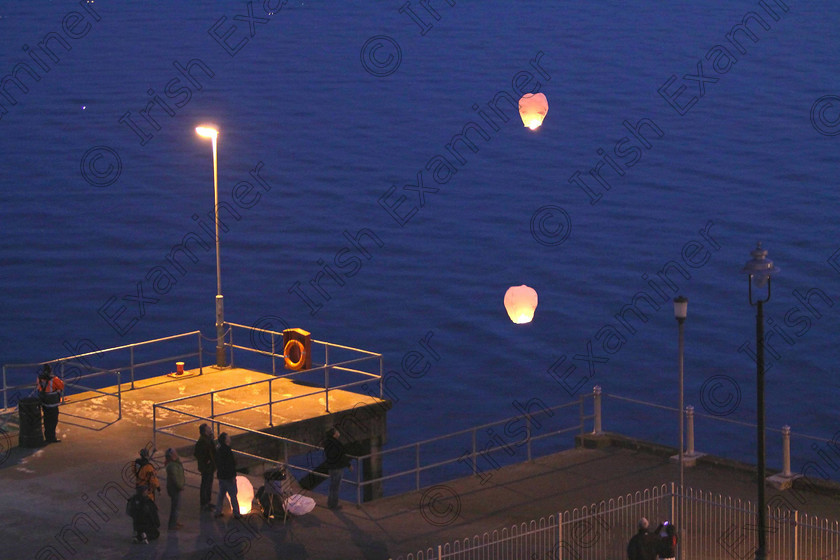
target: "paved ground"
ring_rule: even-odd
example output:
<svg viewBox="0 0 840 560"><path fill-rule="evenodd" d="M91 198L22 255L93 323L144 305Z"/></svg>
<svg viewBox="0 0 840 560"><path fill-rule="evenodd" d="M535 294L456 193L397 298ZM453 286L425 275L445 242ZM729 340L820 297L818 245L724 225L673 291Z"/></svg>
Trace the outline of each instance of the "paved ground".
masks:
<svg viewBox="0 0 840 560"><path fill-rule="evenodd" d="M0 529L0 558L72 559L171 558L224 560L245 558L322 559L342 558L385 559L565 510L677 480L678 468L661 455L612 447L601 449L575 449L487 473L483 478L470 477L449 482L439 488L385 498L359 507L346 502L337 512L324 508L325 496L313 494L319 506L307 516L269 523L254 515L237 522L227 516L219 520L198 511L198 476L189 473L182 505L182 531L163 531L159 540L149 545L131 545L131 522L124 512L125 500L133 486L129 468L140 447L150 439L150 429L142 426L142 409L134 414L97 431L61 423L58 434L64 441L36 450L14 448L0 467L0 490L3 525ZM754 482L750 472L705 464L687 470L686 484L736 497L753 498ZM830 497L804 492L807 512L830 518L840 517L840 502ZM159 500L164 526L169 502L165 496ZM632 534L633 526L623 533L617 537L623 540ZM774 490L768 490L768 498L778 495Z"/></svg>

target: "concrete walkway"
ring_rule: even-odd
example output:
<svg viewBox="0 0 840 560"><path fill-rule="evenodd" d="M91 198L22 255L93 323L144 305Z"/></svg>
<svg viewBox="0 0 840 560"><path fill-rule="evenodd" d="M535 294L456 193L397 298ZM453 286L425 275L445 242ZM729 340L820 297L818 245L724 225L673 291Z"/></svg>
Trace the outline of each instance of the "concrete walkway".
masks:
<svg viewBox="0 0 840 560"><path fill-rule="evenodd" d="M134 491L131 464L141 448L151 439L150 418L142 426L143 409L97 431L60 423L61 443L34 450L13 448L0 468L3 525L0 529L0 557L18 559L78 559L167 558L200 559L388 559L487 531L678 480L678 469L665 455L615 447L596 449L577 448L488 473L483 478L467 477L425 490L382 499L359 506L345 502L340 510L327 510L323 494L312 494L319 506L307 516L269 523L254 514L236 522L229 515L219 520L198 511L198 475L188 473L181 509L182 530L169 532L165 528L169 504L165 492L159 500L163 528L160 539L148 545L131 545L131 520L125 513L125 498ZM685 472L687 485L750 500L756 492L751 472L703 462ZM838 517L840 502L830 496L804 492L807 512L830 518ZM626 539L632 535L634 527L627 527ZM768 489L768 499L778 494Z"/></svg>

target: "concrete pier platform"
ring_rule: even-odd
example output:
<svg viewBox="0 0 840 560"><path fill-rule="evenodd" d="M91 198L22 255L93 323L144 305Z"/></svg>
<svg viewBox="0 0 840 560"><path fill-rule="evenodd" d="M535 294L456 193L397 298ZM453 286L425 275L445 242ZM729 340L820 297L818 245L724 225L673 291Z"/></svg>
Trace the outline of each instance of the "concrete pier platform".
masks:
<svg viewBox="0 0 840 560"><path fill-rule="evenodd" d="M270 523L254 515L235 521L229 515L219 519L198 510L198 476L190 471L181 504L181 531L166 531L169 501L165 494L158 499L162 523L161 538L148 545L131 545L131 520L125 513L125 499L134 489L129 467L139 451L151 438L149 408L164 385L152 385L134 391L122 420L94 430L61 422L58 431L63 442L35 450L12 448L0 468L3 523L0 527L2 558L71 559L269 559L385 559L525 521L677 480L679 471L666 454L614 445L590 449L581 447L497 470L444 483L446 494L436 506L429 508L428 489L382 499L360 505L344 502L340 510L327 510L323 494L311 494L319 505L309 515ZM687 485L739 498L751 499L755 492L754 472L708 461L687 471ZM828 495L801 490L810 513L836 519L840 501ZM187 456L185 466L194 471L194 463ZM216 383L211 373L202 384ZM768 499L777 492L768 487ZM626 527L627 539L635 527Z"/></svg>

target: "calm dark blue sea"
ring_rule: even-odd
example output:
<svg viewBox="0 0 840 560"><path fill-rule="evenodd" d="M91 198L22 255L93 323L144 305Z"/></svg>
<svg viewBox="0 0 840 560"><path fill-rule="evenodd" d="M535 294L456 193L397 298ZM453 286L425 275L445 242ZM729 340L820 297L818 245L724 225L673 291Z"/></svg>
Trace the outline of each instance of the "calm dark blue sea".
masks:
<svg viewBox="0 0 840 560"><path fill-rule="evenodd" d="M390 442L405 443L520 413L516 404L557 405L601 385L605 392L677 406L677 328L670 299L681 293L689 298L685 354L686 402L702 413L750 423L755 416L755 316L741 269L759 241L780 269L767 304L767 426L830 439L840 430L837 412L840 275L837 168L840 147L839 6L827 1L430 2L431 9L413 1L99 2L4 2L0 8L0 263L0 362L37 362L65 356L86 344L104 348L197 329L214 335L215 256L202 227L213 223L212 150L193 130L205 121L218 125L219 192L222 202L221 273L227 320L265 328L302 327L316 338L382 352L388 371L403 372L407 352L422 351L428 371L389 385L394 406L388 417ZM676 443L674 416L607 401L604 428ZM697 449L743 459L754 453L751 428L700 420ZM533 323L517 327L508 319L502 301L508 287L522 284L536 288L540 300ZM526 129L508 100L539 89L549 100L548 118L536 132ZM811 441L798 440L793 468L820 459ZM182 252L173 264L166 256L189 237L195 262ZM770 433L771 454L778 452L777 433Z"/></svg>

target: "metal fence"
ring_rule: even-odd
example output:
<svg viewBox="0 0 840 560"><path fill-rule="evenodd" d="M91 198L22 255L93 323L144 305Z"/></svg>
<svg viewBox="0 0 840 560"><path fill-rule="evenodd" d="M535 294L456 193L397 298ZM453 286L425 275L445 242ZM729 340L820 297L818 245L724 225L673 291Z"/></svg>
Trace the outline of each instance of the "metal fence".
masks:
<svg viewBox="0 0 840 560"><path fill-rule="evenodd" d="M513 526L441 544L435 547L398 557L398 560L442 560L447 559L470 560L488 559L503 560L597 560L625 558L627 543L635 532L638 519L645 516L652 524L673 519L680 496L678 484L670 483ZM746 560L754 557L757 542L755 505L747 500L741 500L686 487L684 494L686 517L684 527L678 529L683 543L686 559L709 560ZM821 519L796 510L768 507L767 560L811 560L840 558L840 523L835 520Z"/></svg>
<svg viewBox="0 0 840 560"><path fill-rule="evenodd" d="M389 466L387 475L366 481L361 480L358 469L355 484L359 503L362 490L367 485L383 485L393 493L418 490L436 483L473 474L483 480L492 476L493 472L507 465L531 460L535 457L555 453L564 446L571 448L574 444L574 438L561 439L562 434L583 434L585 421L594 417L585 414L584 405L586 397L582 396L575 401L548 408L541 401L534 399L522 407L521 414L500 420L413 443L378 451L375 455ZM371 454L358 457L359 461L372 458Z"/></svg>
<svg viewBox="0 0 840 560"><path fill-rule="evenodd" d="M87 352L38 363L6 364L2 370L2 405L7 414L2 416L1 423L14 418L14 412L20 399L34 395L35 379L38 370L45 364L50 364L56 374L64 380L67 402L61 405L64 422L70 424L72 417L87 427L103 426L122 418L122 391L134 389L136 382L161 375L160 366L165 363L171 367L177 361L196 359L199 372L203 373L202 336L199 330L101 350L97 349ZM74 408L81 403L95 399L101 411L100 418L88 416L73 415ZM27 383L10 385L8 379L31 378ZM81 393L88 393L84 399L72 397Z"/></svg>
<svg viewBox="0 0 840 560"><path fill-rule="evenodd" d="M288 459L283 465L300 475L311 474L318 463L312 457L320 455L320 446L264 432L262 428L275 426L275 421L287 406L301 399L322 398L324 413L330 413L330 393L337 391L362 392L369 401L383 396L383 356L379 353L318 340L311 340L312 368L290 372L283 369L283 333L226 322L231 367L247 366L258 371L270 370L275 377L181 397L153 404L153 436L156 447L158 437L169 437L181 442L193 442L198 425L207 422L218 433L222 431L248 438L247 446L251 452L235 451L255 463L278 464L276 458L281 456ZM276 396L278 384L294 382L305 388L303 393L290 396ZM260 416L260 430L245 426L254 424L253 418L246 422L242 415L247 413ZM245 390L251 397L251 402L243 407L237 394ZM209 414L197 413L202 410L209 410ZM361 491L356 496L360 504Z"/></svg>

